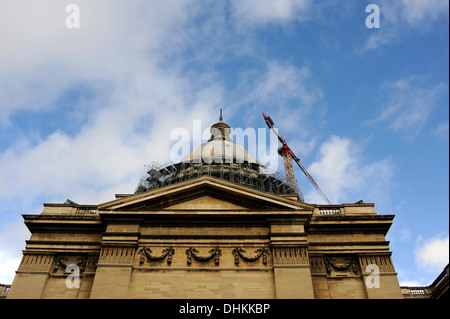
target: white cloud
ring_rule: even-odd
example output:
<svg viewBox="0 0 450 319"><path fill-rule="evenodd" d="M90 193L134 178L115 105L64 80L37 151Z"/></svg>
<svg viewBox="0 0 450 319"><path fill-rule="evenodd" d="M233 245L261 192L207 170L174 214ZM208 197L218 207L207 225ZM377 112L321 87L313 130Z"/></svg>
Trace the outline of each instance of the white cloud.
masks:
<svg viewBox="0 0 450 319"><path fill-rule="evenodd" d="M380 115L372 120L365 122L365 124L370 124L382 121L388 122L390 127L393 131L403 133L408 139L412 139L420 133L429 116L435 108L438 100L446 89L445 85L441 84L429 84L427 77L413 76L399 80L395 82L385 82L381 90L385 93L386 101L383 101L383 109Z"/></svg>
<svg viewBox="0 0 450 319"><path fill-rule="evenodd" d="M447 122L443 122L442 124L441 122L435 130L434 133L437 137L443 138L447 138L448 140L449 134L449 123Z"/></svg>
<svg viewBox="0 0 450 319"><path fill-rule="evenodd" d="M261 76L261 80L258 85L252 93L257 97L258 102L264 102L267 104L277 101L296 98L299 99L303 106L309 108L315 102L321 94L319 90L316 89L311 92L306 88L306 80L311 76L309 68L305 66L300 69L291 64L285 63L281 63L277 61L272 61L267 64L267 72Z"/></svg>
<svg viewBox="0 0 450 319"><path fill-rule="evenodd" d="M362 146L349 138L334 136L329 139L320 146L320 158L309 166L308 171L312 176L332 203L351 203L362 199L367 202L373 202L385 196L388 192L389 181L393 174L393 165L389 159L385 159L377 161L367 162L362 153ZM317 191L314 189L304 196L307 202L320 203L325 203Z"/></svg>
<svg viewBox="0 0 450 319"><path fill-rule="evenodd" d="M204 2L178 1L92 1L80 0L81 29L70 30L65 27L66 3L57 0L39 1L18 1L5 0L0 15L0 36L4 50L0 50L0 125L20 125L20 121L11 122L11 116L26 111L65 114L70 111L74 117L82 119L76 132L68 133L62 124L55 131L17 137L0 155L0 200L9 201L26 192L31 199L44 195L50 200L70 197L77 202L80 198L94 202L102 200L106 190L123 187L120 192L136 183L144 164L152 160L167 161L170 147L170 130L176 127L191 127L193 118L209 123L217 119L217 110L224 100L224 90L213 74L205 75L198 71L184 69L196 58L183 56L184 49L201 45L195 49L205 61L205 51L213 57L216 51L206 40L215 37L213 45L220 45L214 24L224 27L220 15L220 7L216 8L214 17L206 19L199 30L193 26L195 16L204 13ZM301 105L298 110L310 108L320 96L320 91L304 84L310 73L306 67L300 69L288 64L269 62L260 84L251 94L253 101L294 100ZM80 84L92 91L89 97L77 102L69 111L56 103L71 89ZM289 19L293 13L306 9L308 2L285 1L278 3L265 2L263 6L275 6L281 19ZM295 127L295 119L300 118L299 113L286 120L288 126ZM197 41L196 32L201 32L206 38Z"/></svg>
<svg viewBox="0 0 450 319"><path fill-rule="evenodd" d="M292 21L305 19L307 13L312 1L308 0L249 0L245 1L237 0L232 0L232 11L238 22L247 26L256 25L261 25L273 22L279 23L283 23Z"/></svg>
<svg viewBox="0 0 450 319"><path fill-rule="evenodd" d="M13 255L4 251L0 250L0 261L1 259L0 268L0 284L12 284L14 277L15 272L17 269L20 263L20 261L22 257L19 249L19 254Z"/></svg>
<svg viewBox="0 0 450 319"><path fill-rule="evenodd" d="M271 60L267 62L261 70L252 70L243 75L240 87L236 89L237 96L232 104L234 112L241 112L245 110L247 114L246 119L247 123L259 122L262 127L266 127L263 121L261 112L265 113L271 117L282 135L289 140L291 145L298 145L303 155L309 153L315 145L316 140L314 136L315 128L308 119L315 112L319 117L323 107L323 93L320 87L316 83L309 67L305 65L300 68L287 61L283 62Z"/></svg>
<svg viewBox="0 0 450 319"><path fill-rule="evenodd" d="M22 256L22 251L25 246L25 238L29 237L30 234L26 227L22 221L12 221L4 225L3 232L0 233L0 284L11 284L14 278L15 273L20 263Z"/></svg>
<svg viewBox="0 0 450 319"><path fill-rule="evenodd" d="M165 111L158 112L157 101L147 102L148 111L132 106L132 102L143 103L132 99L122 105L100 108L75 136L71 137L61 131L54 132L33 146L19 150L13 146L0 156L0 174L1 178L0 189L0 198L10 198L19 193L26 192L28 196L37 196L45 194L49 196L75 196L85 193L95 193L102 188L123 187L122 192L135 190L128 188L133 179L136 184L142 168L149 160L167 161L171 142L169 138L171 129L178 127L189 127L190 120L200 117L204 120L209 117L209 109L215 100L212 92L205 92L206 96L200 96L193 106L187 107L184 103L177 106L171 104L176 102L164 97L161 102L165 107ZM179 93L175 93L175 100L181 99ZM136 131L136 126L144 126L141 131ZM204 99L208 99L208 104L204 104ZM140 122L142 116L144 123Z"/></svg>
<svg viewBox="0 0 450 319"><path fill-rule="evenodd" d="M414 25L419 25L425 22L423 20L436 20L442 17L447 17L448 19L449 3L447 0L429 0L425 1L419 0L402 0L400 7L400 14L402 18L406 20L409 24Z"/></svg>
<svg viewBox="0 0 450 319"><path fill-rule="evenodd" d="M438 273L443 270L445 266L449 263L449 236L438 235L431 238L425 238L419 235L416 241L415 256L416 263L419 268L431 272Z"/></svg>
<svg viewBox="0 0 450 319"><path fill-rule="evenodd" d="M449 3L445 0L430 0L426 1L418 0L405 0L397 1L381 0L379 5L383 18L388 25L403 24L407 23L410 27L411 26L424 28L426 23L431 23L442 18L448 18Z"/></svg>
<svg viewBox="0 0 450 319"><path fill-rule="evenodd" d="M270 61L267 65L266 71L257 79L254 89L248 93L248 99L259 106L263 105L274 109L279 118L283 118L283 127L289 129L297 128L298 124L299 114L304 115L310 112L313 105L321 99L323 94L320 89L309 83L311 77L311 73L308 67L304 66L300 68L288 63L281 63L277 61ZM296 105L295 109L291 107L289 111L286 108L293 100ZM246 100L244 97L244 104Z"/></svg>
<svg viewBox="0 0 450 319"><path fill-rule="evenodd" d="M80 8L81 28L70 30L65 27L65 2L51 0L47 1L2 1L0 25L0 38L5 47L0 52L0 125L12 125L10 117L23 111L71 113L83 119L75 134L69 134L61 124L56 132L20 137L0 154L0 199L10 200L22 191L33 197L45 194L51 198L78 196L87 199L85 194L97 195L113 187L125 187L121 191L131 191L132 178L136 184L144 163L154 160L168 161L171 128L180 127L192 127L192 119L200 119L209 122L218 115L213 111L223 98L222 86L212 79L194 72L184 73L181 69L186 61L178 59L179 63L167 63L181 54L184 47L192 44L192 39L184 36L190 31L191 18L201 6L200 2L176 1L144 1L136 0L125 3L121 1L76 1ZM92 91L89 97L75 103L74 110L65 109L56 103L69 91L81 83ZM21 125L19 120L13 125Z"/></svg>
<svg viewBox="0 0 450 319"><path fill-rule="evenodd" d="M397 36L396 33L391 30L387 30L383 29L381 31L371 34L367 41L366 42L363 48L356 50L363 53L364 52L376 49L382 46L383 45L387 44L394 40Z"/></svg>
<svg viewBox="0 0 450 319"><path fill-rule="evenodd" d="M186 10L187 1L142 1L136 0L125 3L120 1L76 1L80 8L81 24L80 29L67 29L65 25L66 12L65 7L68 3L56 0L38 1L11 1L7 0L2 3L0 22L0 37L3 48L0 52L0 102L1 108L0 123L6 124L10 115L20 110L42 110L55 109L55 101L70 87L80 82L88 82L91 86L102 81L108 83L113 90L133 89L138 81L134 81L139 77L157 72L154 66L164 58L164 49L188 40L183 38L182 31L197 3L191 5L192 10ZM164 87L164 83L154 82L152 89ZM135 92L129 91L130 96Z"/></svg>

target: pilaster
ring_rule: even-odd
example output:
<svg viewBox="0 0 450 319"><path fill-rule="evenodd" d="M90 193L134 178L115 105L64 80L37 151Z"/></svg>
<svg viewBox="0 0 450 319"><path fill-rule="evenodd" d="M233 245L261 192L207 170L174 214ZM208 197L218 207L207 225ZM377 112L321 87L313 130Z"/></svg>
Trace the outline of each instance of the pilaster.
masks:
<svg viewBox="0 0 450 319"><path fill-rule="evenodd" d="M43 296L50 274L52 266L54 262L54 255L50 254L40 254L36 253L32 254L24 254L18 269L12 285L7 297L9 299L39 299Z"/></svg>
<svg viewBox="0 0 450 319"><path fill-rule="evenodd" d="M362 278L365 284L366 291L368 299L403 299L402 293L390 254L378 254L376 255L360 255L359 258L362 274Z"/></svg>
<svg viewBox="0 0 450 319"><path fill-rule="evenodd" d="M271 231L270 235L272 252L276 298L283 299L313 299L314 295L309 260L307 242L307 236L304 230L304 224L307 220L307 217L285 218L281 220L270 220Z"/></svg>
<svg viewBox="0 0 450 319"><path fill-rule="evenodd" d="M103 247L100 256L90 296L91 299L122 299L127 297L128 291L136 248L127 246L117 246L113 247Z"/></svg>
<svg viewBox="0 0 450 319"><path fill-rule="evenodd" d="M90 296L91 299L122 299L127 298L133 266L134 259L136 252L139 235L139 229L141 220L130 218L124 219L110 218L106 215L104 219L108 224L106 231L103 236L102 247L99 258Z"/></svg>

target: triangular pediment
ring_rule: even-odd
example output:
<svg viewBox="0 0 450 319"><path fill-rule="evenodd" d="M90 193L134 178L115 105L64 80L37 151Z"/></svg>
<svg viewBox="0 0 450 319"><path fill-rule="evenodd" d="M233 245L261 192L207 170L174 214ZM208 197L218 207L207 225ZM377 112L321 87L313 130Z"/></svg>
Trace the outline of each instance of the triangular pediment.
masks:
<svg viewBox="0 0 450 319"><path fill-rule="evenodd" d="M166 208L168 210L187 210L185 209L194 210L245 210L250 208L242 206L235 203L228 201L215 198L209 195L205 195L200 197L178 203L173 205Z"/></svg>
<svg viewBox="0 0 450 319"><path fill-rule="evenodd" d="M110 210L130 211L177 210L183 211L192 210L309 210L313 210L313 206L294 200L287 198L282 195L277 195L262 191L257 190L241 185L210 176L203 176L198 178L182 182L143 193L119 198L113 201L99 205L99 210L107 211Z"/></svg>

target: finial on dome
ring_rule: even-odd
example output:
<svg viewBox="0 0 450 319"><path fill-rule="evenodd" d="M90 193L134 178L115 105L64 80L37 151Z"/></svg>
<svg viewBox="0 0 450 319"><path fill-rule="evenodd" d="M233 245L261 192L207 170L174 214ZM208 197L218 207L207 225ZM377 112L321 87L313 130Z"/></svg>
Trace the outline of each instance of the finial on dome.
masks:
<svg viewBox="0 0 450 319"><path fill-rule="evenodd" d="M229 137L231 129L229 125L223 122L222 109L220 109L220 113L219 122L216 123L211 126L210 130L212 135L208 141L215 139L223 140L227 140L231 141L230 137Z"/></svg>

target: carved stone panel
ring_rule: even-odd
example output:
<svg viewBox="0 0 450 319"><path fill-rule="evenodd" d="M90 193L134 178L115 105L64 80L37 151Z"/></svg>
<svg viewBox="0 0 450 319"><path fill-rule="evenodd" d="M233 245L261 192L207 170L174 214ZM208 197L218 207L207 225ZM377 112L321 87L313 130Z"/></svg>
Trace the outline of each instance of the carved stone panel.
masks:
<svg viewBox="0 0 450 319"><path fill-rule="evenodd" d="M151 248L145 247L147 248L141 248L138 253L140 254L140 259L139 264L142 265L144 264L146 259L149 261L160 261L166 259L167 263L167 265L171 265L172 261L172 257L175 253L175 251L172 247L168 247L168 248L162 250L161 254L157 255L155 255Z"/></svg>
<svg viewBox="0 0 450 319"><path fill-rule="evenodd" d="M18 270L20 271L41 272L45 272L50 271L52 265L54 260L54 254L24 254L20 265Z"/></svg>
<svg viewBox="0 0 450 319"><path fill-rule="evenodd" d="M200 255L200 252L195 248L190 247L186 250L187 260L187 265L191 265L192 261L192 259L194 259L201 262L205 262L210 260L214 258L214 262L217 266L219 264L219 260L222 253L222 250L219 248L215 248L211 249L208 251L209 255Z"/></svg>
<svg viewBox="0 0 450 319"><path fill-rule="evenodd" d="M95 272L96 266L98 260L98 256L80 255L60 254L55 255L55 261L53 265L52 272L54 274L64 274L66 275L72 271L67 270L67 267L72 266L77 266L79 274L86 272Z"/></svg>
<svg viewBox="0 0 450 319"><path fill-rule="evenodd" d="M233 249L232 254L233 254L235 258L234 259L235 264L237 265L239 264L239 260L240 258L247 262L254 262L260 259L262 259L262 263L267 266L267 256L270 252L268 248L264 247L255 250L252 255L249 255L245 249L241 248L237 248Z"/></svg>
<svg viewBox="0 0 450 319"><path fill-rule="evenodd" d="M71 265L75 265L79 268L79 273L83 273L85 271L88 258L86 257L88 256L60 256L58 255L55 259L55 263L53 269L53 273L65 273L68 266Z"/></svg>
<svg viewBox="0 0 450 319"><path fill-rule="evenodd" d="M311 273L314 274L326 274L326 269L324 261L324 258L320 256L313 256L315 257L310 257L310 265Z"/></svg>
<svg viewBox="0 0 450 319"><path fill-rule="evenodd" d="M369 255L367 256L360 256L359 259L360 264L363 271L364 272L370 272L371 267L368 266L371 266L376 265L379 272L391 273L395 272L395 271L391 257L388 255Z"/></svg>
<svg viewBox="0 0 450 319"><path fill-rule="evenodd" d="M120 264L131 264L134 258L135 251L135 247L103 247L99 257L99 263L105 264L109 263Z"/></svg>
<svg viewBox="0 0 450 319"><path fill-rule="evenodd" d="M307 247L274 247L272 250L273 254L274 264L281 264L279 265L288 264L298 264L296 265L305 264L309 264L309 260L307 251Z"/></svg>
<svg viewBox="0 0 450 319"><path fill-rule="evenodd" d="M360 268L357 261L356 257L352 256L327 256L323 258L323 262L325 267L326 273L330 276L342 277L343 276L354 276L360 274Z"/></svg>

